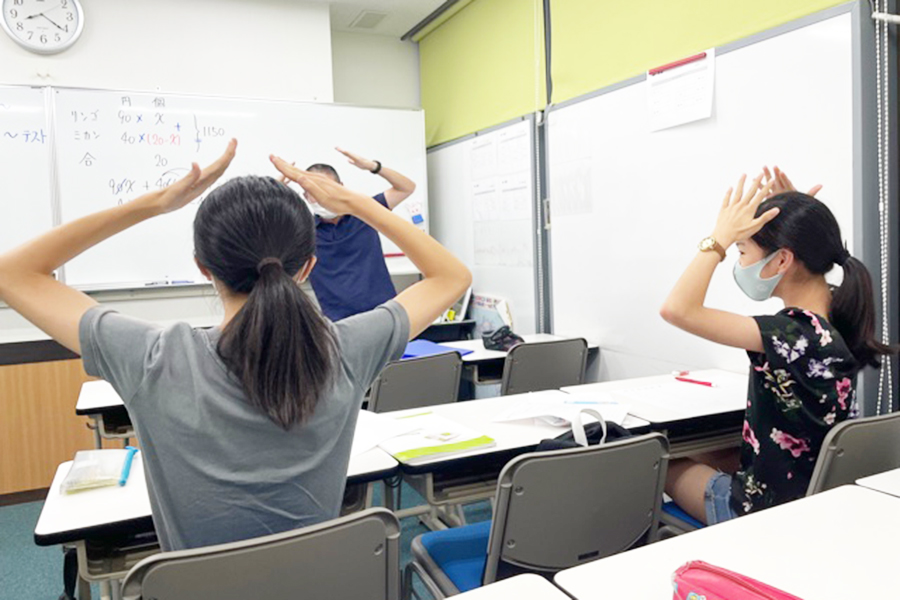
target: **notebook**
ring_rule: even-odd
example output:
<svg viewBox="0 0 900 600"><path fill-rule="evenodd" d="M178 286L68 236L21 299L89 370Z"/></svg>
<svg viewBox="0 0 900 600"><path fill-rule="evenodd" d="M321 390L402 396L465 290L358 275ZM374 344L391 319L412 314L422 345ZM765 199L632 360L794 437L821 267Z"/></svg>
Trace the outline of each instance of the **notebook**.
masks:
<svg viewBox="0 0 900 600"><path fill-rule="evenodd" d="M401 359L416 358L452 352L458 352L460 356L464 356L473 352L473 350L453 348L448 346L444 346L428 340L418 339L409 342Z"/></svg>
<svg viewBox="0 0 900 600"><path fill-rule="evenodd" d="M380 442L379 446L400 462L413 465L439 458L443 458L465 453L478 449L494 447L496 443L494 439L466 427L451 420L428 411L398 418L397 420L416 425L415 429L408 433Z"/></svg>

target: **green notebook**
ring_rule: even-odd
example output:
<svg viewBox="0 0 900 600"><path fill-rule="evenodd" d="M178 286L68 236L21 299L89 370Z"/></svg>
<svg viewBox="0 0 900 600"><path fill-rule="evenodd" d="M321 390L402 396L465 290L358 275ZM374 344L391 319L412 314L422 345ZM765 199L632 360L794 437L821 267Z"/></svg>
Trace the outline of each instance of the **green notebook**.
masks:
<svg viewBox="0 0 900 600"><path fill-rule="evenodd" d="M465 453L474 450L496 446L496 441L492 438L472 430L460 424L431 412L424 412L400 418L406 421L415 423L416 429L409 433L380 442L379 446L400 462L411 465Z"/></svg>

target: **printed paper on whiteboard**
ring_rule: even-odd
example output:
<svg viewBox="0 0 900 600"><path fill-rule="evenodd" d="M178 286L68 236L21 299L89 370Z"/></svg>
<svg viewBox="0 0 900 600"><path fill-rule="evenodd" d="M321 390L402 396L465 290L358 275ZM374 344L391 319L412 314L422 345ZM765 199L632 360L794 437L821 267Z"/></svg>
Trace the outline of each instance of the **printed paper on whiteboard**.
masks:
<svg viewBox="0 0 900 600"><path fill-rule="evenodd" d="M657 131L711 117L713 108L715 81L715 48L706 51L704 58L657 72L652 70L647 72L647 85L648 111L650 131Z"/></svg>

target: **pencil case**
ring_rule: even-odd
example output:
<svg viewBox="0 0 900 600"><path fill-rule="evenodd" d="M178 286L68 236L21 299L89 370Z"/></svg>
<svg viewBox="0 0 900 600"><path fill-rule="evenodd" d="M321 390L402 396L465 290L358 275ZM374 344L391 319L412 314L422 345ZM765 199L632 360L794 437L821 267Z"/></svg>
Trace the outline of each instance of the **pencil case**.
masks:
<svg viewBox="0 0 900 600"><path fill-rule="evenodd" d="M677 569L673 576L674 595L672 600L802 600L798 597L746 576L700 561L691 561Z"/></svg>

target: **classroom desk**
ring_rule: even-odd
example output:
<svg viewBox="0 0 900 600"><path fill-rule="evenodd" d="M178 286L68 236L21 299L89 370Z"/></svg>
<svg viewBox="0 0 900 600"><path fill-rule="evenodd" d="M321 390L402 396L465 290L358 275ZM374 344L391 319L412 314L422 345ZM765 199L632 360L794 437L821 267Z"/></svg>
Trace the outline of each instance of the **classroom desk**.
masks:
<svg viewBox="0 0 900 600"><path fill-rule="evenodd" d="M432 510L430 518L424 519L426 525L434 529L445 526L436 517L456 525L462 524L456 515L436 514L435 508L493 498L499 473L508 461L533 449L544 439L557 437L571 430L567 427L556 427L537 420L495 423L493 418L526 395L507 396L431 406L428 410L495 439L496 443L494 447L477 449L452 456L435 458L413 465L400 464L400 469L404 479L425 498ZM629 416L624 423L625 427L637 433L649 432L649 425L646 421ZM383 413L381 415L394 418L421 412L421 408Z"/></svg>
<svg viewBox="0 0 900 600"><path fill-rule="evenodd" d="M96 448L102 448L102 439L123 439L127 440L134 436L133 426L127 411L120 397L114 389L108 382L101 380L84 382L81 388L76 405L76 414L80 416L86 416L92 419Z"/></svg>
<svg viewBox="0 0 900 600"><path fill-rule="evenodd" d="M876 491L896 497L900 498L900 469L896 469L856 480L857 485Z"/></svg>
<svg viewBox="0 0 900 600"><path fill-rule="evenodd" d="M58 467L34 531L34 540L37 545L46 546L61 544L74 546L78 557L79 574L82 581L95 581L108 586L112 580L121 579L131 567L144 558L159 552L154 530L142 460L135 460L126 486L103 488L71 495L60 495L60 486L70 467L71 461L63 463ZM348 469L346 498L360 498L351 505L352 510L360 509L371 499L372 483L397 475L398 462L380 449L376 448L352 457ZM89 587L80 584L79 598L89 598ZM352 493L364 486L365 493ZM115 598L117 589L113 583L112 594Z"/></svg>
<svg viewBox="0 0 900 600"><path fill-rule="evenodd" d="M739 446L741 442L741 431L747 400L748 376L720 370L691 371L689 377L703 381L715 381L718 387L708 388L697 384L678 382L670 375L665 375L571 386L562 388L566 393L602 392L629 406L629 414L649 422L651 430L665 433L669 439L671 459L694 454ZM666 388L678 393L671 398L666 397Z"/></svg>
<svg viewBox="0 0 900 600"><path fill-rule="evenodd" d="M887 598L900 596L900 576L893 547L900 534L900 499L857 486L844 486L809 497L560 572L554 578L555 583L578 600L621 598L647 599L672 597L671 576L676 569L690 560L700 560L746 575L807 600L844 600L848 598Z"/></svg>
<svg viewBox="0 0 900 600"><path fill-rule="evenodd" d="M454 596L454 600L507 600L513 598L517 600L569 600L568 596L543 577L533 574L523 574L506 579Z"/></svg>

